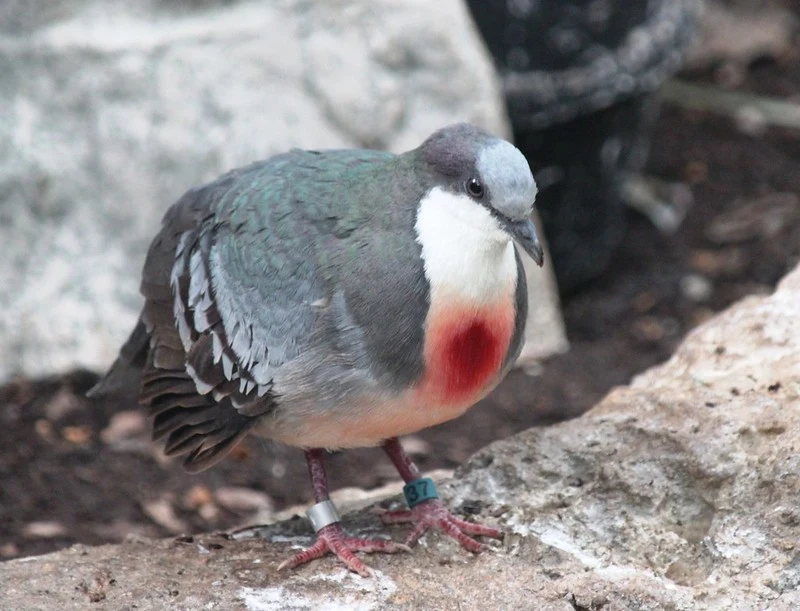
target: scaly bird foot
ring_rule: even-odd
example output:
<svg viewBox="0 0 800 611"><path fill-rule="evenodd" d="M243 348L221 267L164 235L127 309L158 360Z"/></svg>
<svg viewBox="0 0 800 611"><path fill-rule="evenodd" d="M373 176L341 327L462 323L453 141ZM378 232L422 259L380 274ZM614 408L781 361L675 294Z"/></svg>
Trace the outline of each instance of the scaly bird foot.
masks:
<svg viewBox="0 0 800 611"><path fill-rule="evenodd" d="M339 524L335 523L324 527L317 534L317 540L311 547L293 556L280 564L278 570L286 568L294 568L315 559L320 558L329 553L333 553L345 564L348 569L365 577L370 576L370 568L355 556L354 552L375 553L373 552L386 553L411 552L410 548L406 545L389 540L377 539L362 539L346 536Z"/></svg>
<svg viewBox="0 0 800 611"><path fill-rule="evenodd" d="M386 524L412 523L414 526L406 541L406 545L412 545L426 532L431 529L439 530L459 542L461 546L473 553L478 553L486 549L485 545L467 535L488 537L500 539L504 537L503 532L495 528L459 519L449 512L440 499L430 499L419 504L409 510L384 511L380 513L382 521Z"/></svg>

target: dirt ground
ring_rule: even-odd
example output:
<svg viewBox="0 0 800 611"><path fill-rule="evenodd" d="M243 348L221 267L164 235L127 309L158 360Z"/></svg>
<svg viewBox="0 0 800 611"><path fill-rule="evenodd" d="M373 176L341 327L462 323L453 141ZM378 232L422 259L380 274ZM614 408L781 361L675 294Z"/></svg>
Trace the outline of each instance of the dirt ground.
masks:
<svg viewBox="0 0 800 611"><path fill-rule="evenodd" d="M654 134L649 172L662 179L686 182L696 201L676 235L663 236L645 219L632 213L628 237L604 278L571 297L563 304L572 351L547 362L537 376L514 372L493 395L461 419L421 433L406 442L422 469L453 467L483 445L526 428L579 415L598 401L613 386L627 383L633 375L668 358L682 337L695 326L744 295L767 292L800 258L800 130L743 128L730 118L667 105ZM179 464L165 459L148 439L147 423L136 405L96 404L82 398L98 377L90 372L74 372L54 380L17 380L0 389L0 559L46 552L78 542L93 544L116 541L132 534L159 536L229 528L256 520L274 510L311 499L301 451L249 439L232 456L210 471L194 476L183 473ZM756 60L746 67L735 89L800 100L800 51L778 60ZM378 449L348 452L333 456L328 464L333 486L373 487L395 477L394 471ZM684 75L697 83L718 80L718 73Z"/></svg>

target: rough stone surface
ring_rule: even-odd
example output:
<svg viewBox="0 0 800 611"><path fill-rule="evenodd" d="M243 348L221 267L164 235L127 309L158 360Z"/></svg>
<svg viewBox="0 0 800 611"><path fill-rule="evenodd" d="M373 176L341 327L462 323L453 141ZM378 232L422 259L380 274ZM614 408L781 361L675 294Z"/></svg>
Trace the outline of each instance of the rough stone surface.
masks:
<svg viewBox="0 0 800 611"><path fill-rule="evenodd" d="M796 450L800 443L800 271L797 267L770 297L749 297L692 333L669 362L643 374L627 387L616 389L586 416L555 426L533 429L481 450L439 490L452 508L505 528L506 540L480 556L469 556L448 540L429 534L411 555L370 557L378 575L368 580L345 572L331 557L286 574L275 572L279 561L310 540L306 523L298 518L262 529L263 538L209 536L167 541L132 540L121 545L92 548L77 546L65 551L0 564L3 607L23 611L46 609L85 609L95 599L94 609L251 609L429 609L656 610L790 610L800 608L800 456ZM399 540L400 530L383 529L374 515L364 511L345 517L354 532L388 531Z"/></svg>
<svg viewBox="0 0 800 611"><path fill-rule="evenodd" d="M319 148L365 146L401 151L415 146L439 126L459 120L471 121L501 135L508 135L501 94L489 60L460 1L339 0L321 3L302 0L246 1L203 0L198 2L97 0L0 0L0 213L0 237L4 255L0 261L0 381L16 373L39 375L79 366L101 370L109 364L132 326L139 308L138 279L146 248L167 206L190 187L237 166L295 146ZM530 279L543 315L557 324L531 326L541 354L564 347L556 301L545 273Z"/></svg>

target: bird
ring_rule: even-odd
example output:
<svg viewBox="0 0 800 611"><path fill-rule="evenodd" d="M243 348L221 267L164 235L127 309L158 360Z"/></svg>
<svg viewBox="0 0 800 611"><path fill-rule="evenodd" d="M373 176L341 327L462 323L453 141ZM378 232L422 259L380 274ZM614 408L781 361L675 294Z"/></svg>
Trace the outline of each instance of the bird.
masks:
<svg viewBox="0 0 800 611"><path fill-rule="evenodd" d="M514 145L466 122L439 128L415 149L399 154L373 150L292 150L229 172L207 184L189 190L167 210L146 255L140 288L145 300L138 322L109 371L88 394L98 398L134 392L151 415L154 440L163 440L166 455L182 457L187 472L203 471L221 460L248 434L303 449L316 502L307 513L317 535L313 545L282 563L279 568L295 567L333 552L351 571L368 576L370 569L354 552L404 552L430 529L442 531L473 553L486 547L474 537L503 537L499 529L454 517L403 449L399 437L458 417L500 383L522 348L528 303L521 256L529 256L541 267L544 251L531 218L537 187L527 160ZM403 479L409 509L384 512L385 524L409 522L413 525L406 543L346 536L329 494L324 458L327 451L381 445Z"/></svg>
<svg viewBox="0 0 800 611"><path fill-rule="evenodd" d="M537 206L561 294L571 294L604 273L626 233L627 206L644 213L663 233L672 233L679 225L692 198L684 184L666 184L641 175L650 147L650 137L658 112L657 93L662 84L680 68L695 32L702 0L466 0L473 18L499 73L516 144L531 162L540 191Z"/></svg>

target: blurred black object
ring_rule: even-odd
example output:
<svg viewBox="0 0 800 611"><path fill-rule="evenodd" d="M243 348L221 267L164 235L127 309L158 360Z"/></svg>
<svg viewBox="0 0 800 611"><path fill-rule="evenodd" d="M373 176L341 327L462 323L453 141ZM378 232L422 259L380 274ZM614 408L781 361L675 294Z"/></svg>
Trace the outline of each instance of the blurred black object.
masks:
<svg viewBox="0 0 800 611"><path fill-rule="evenodd" d="M646 161L650 129L657 115L656 89L679 67L694 29L700 0L466 0L501 75L516 143L530 161L541 190L536 202L543 221L561 292L570 292L603 272L624 235L626 182L638 176Z"/></svg>

